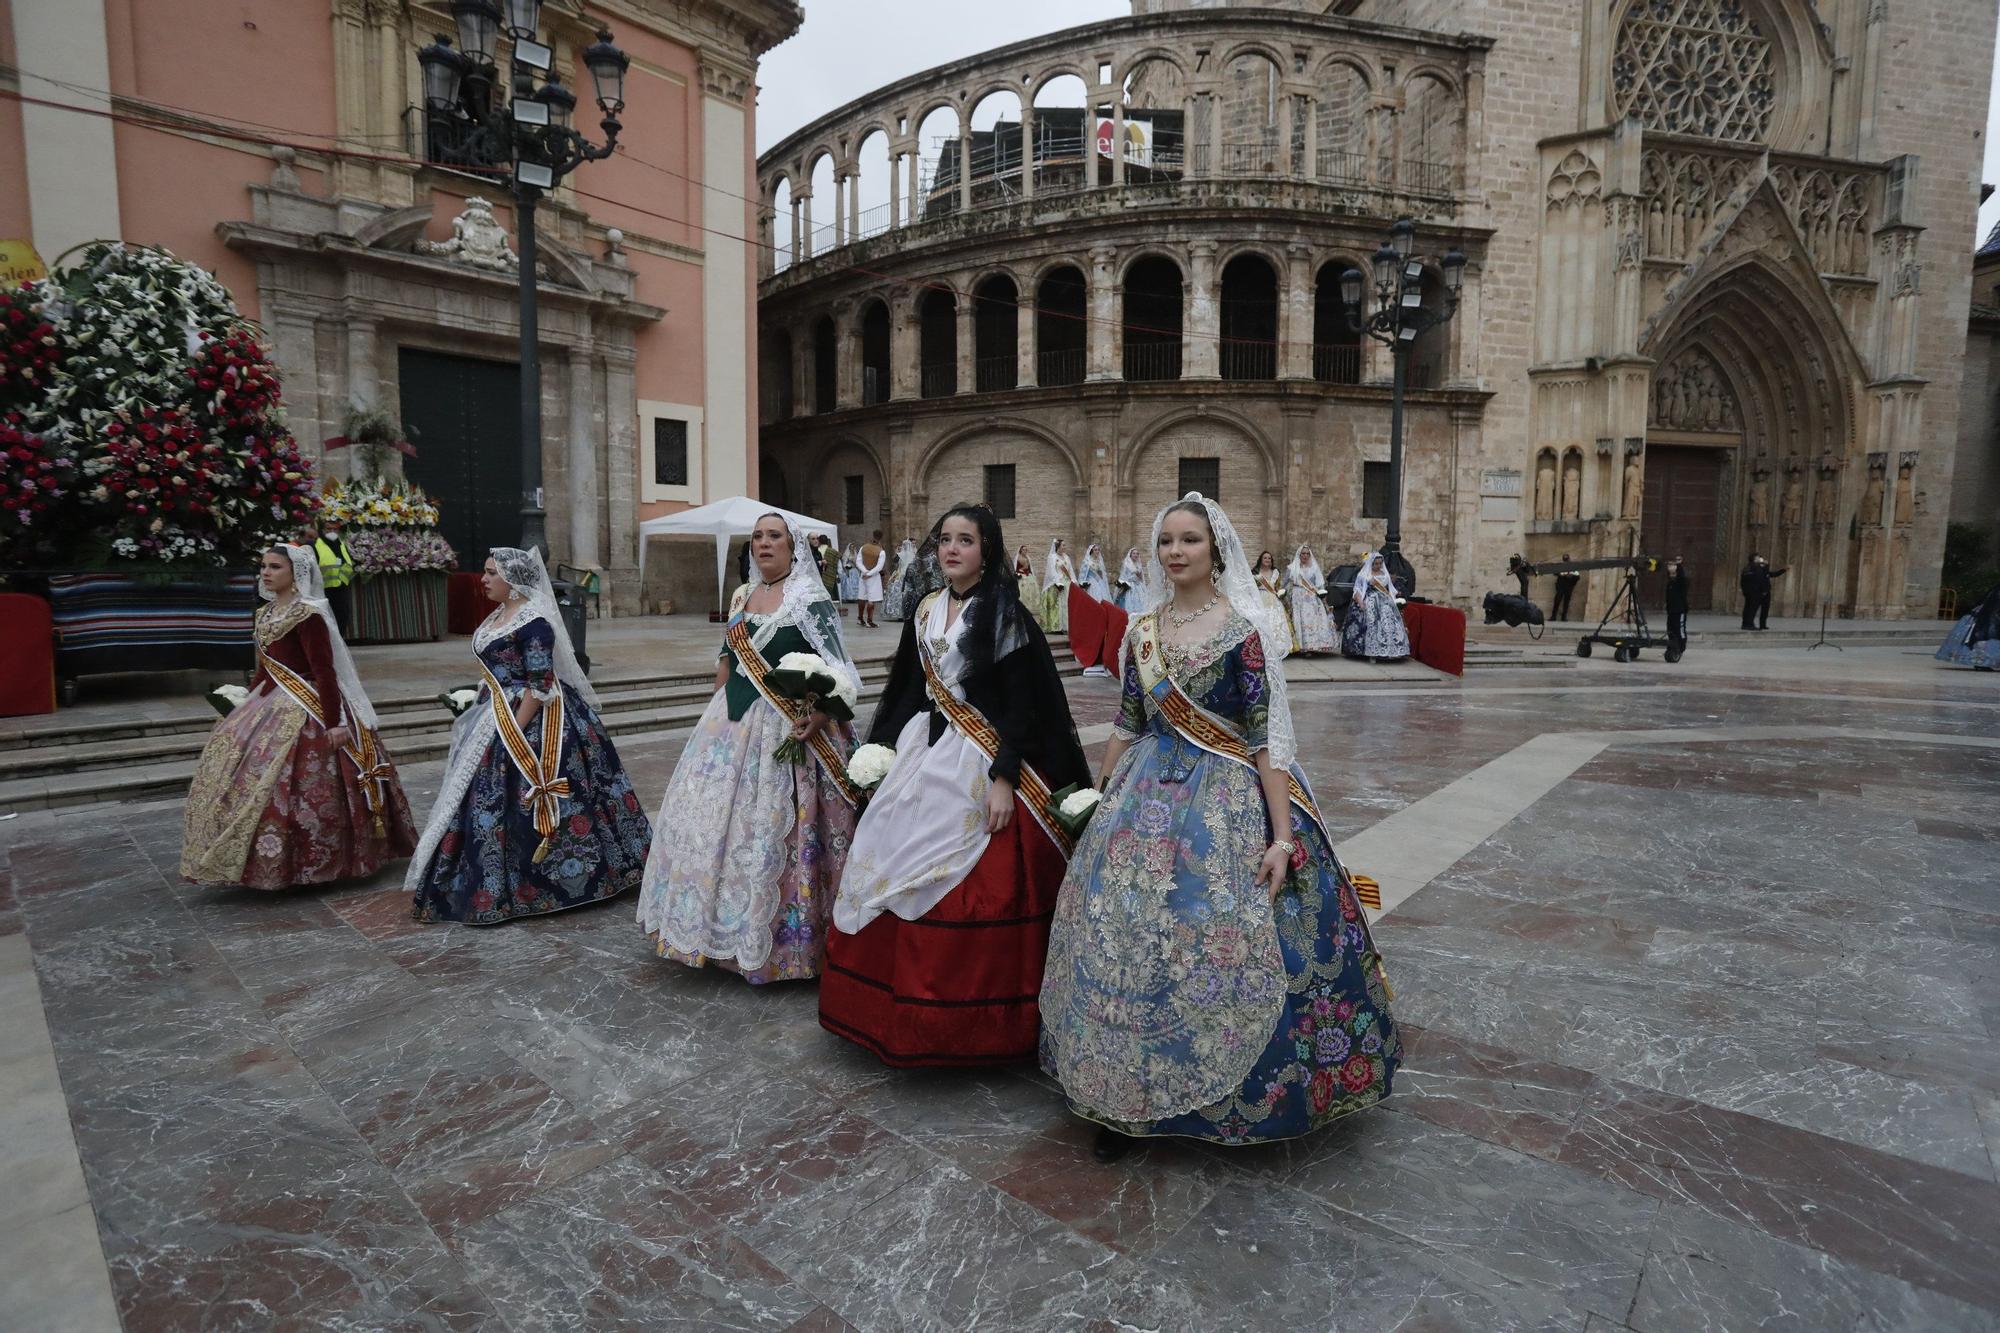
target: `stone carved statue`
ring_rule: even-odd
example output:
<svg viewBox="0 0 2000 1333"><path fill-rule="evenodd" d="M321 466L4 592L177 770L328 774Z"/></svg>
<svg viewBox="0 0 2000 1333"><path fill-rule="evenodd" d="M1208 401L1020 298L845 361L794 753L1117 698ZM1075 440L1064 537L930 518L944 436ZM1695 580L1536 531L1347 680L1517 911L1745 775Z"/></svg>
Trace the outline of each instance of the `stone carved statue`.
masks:
<svg viewBox="0 0 2000 1333"><path fill-rule="evenodd" d="M1838 500L1838 467L1829 454L1822 456L1814 499L1814 524L1822 528L1829 528L1835 523Z"/></svg>
<svg viewBox="0 0 2000 1333"><path fill-rule="evenodd" d="M464 211L452 223L453 239L443 242L419 241L417 252L457 259L470 265L493 270L515 270L519 260L509 244L507 232L494 215L489 202L479 197L468 198Z"/></svg>
<svg viewBox="0 0 2000 1333"><path fill-rule="evenodd" d="M1796 528L1802 523L1804 503L1804 469L1802 464L1795 459L1787 464L1780 511L1781 527Z"/></svg>
<svg viewBox="0 0 2000 1333"><path fill-rule="evenodd" d="M1627 453L1623 467L1620 517L1627 519L1637 519L1640 515L1643 497L1643 484L1640 452L1635 451Z"/></svg>
<svg viewBox="0 0 2000 1333"><path fill-rule="evenodd" d="M1865 526L1881 526L1883 519L1883 509L1885 496L1886 454L1870 454L1868 462L1868 477L1860 513L1861 522Z"/></svg>
<svg viewBox="0 0 2000 1333"><path fill-rule="evenodd" d="M1911 525L1914 517L1914 485L1913 476L1917 458L1914 453L1904 453L1899 460L1898 475L1894 504L1894 523L1898 526Z"/></svg>
<svg viewBox="0 0 2000 1333"><path fill-rule="evenodd" d="M1552 451L1544 450L1538 457L1535 484L1534 515L1537 520L1545 521L1552 520L1555 516L1556 476L1556 458Z"/></svg>
<svg viewBox="0 0 2000 1333"><path fill-rule="evenodd" d="M1769 517L1769 470L1760 462L1754 471L1748 499L1748 523L1750 527L1760 529L1768 525Z"/></svg>
<svg viewBox="0 0 2000 1333"><path fill-rule="evenodd" d="M1561 517L1566 520L1574 520L1580 518L1582 459L1579 451L1569 450L1563 460L1561 479Z"/></svg>

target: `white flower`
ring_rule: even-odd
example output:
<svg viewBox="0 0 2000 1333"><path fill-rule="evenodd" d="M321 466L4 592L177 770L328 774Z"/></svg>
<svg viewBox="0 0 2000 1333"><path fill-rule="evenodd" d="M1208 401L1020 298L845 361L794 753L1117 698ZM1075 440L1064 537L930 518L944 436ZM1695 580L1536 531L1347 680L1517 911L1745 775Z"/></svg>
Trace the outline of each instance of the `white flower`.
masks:
<svg viewBox="0 0 2000 1333"><path fill-rule="evenodd" d="M462 707L469 706L477 700L477 690L472 688L462 688L450 692L448 697L453 703Z"/></svg>
<svg viewBox="0 0 2000 1333"><path fill-rule="evenodd" d="M834 678L835 682L832 694L851 711L856 706L858 695L856 685L844 676L836 674Z"/></svg>
<svg viewBox="0 0 2000 1333"><path fill-rule="evenodd" d="M1066 818L1073 819L1080 818L1099 804L1102 798L1101 793L1093 788L1083 788L1069 795L1060 804L1059 813Z"/></svg>
<svg viewBox="0 0 2000 1333"><path fill-rule="evenodd" d="M215 688L211 693L216 696L226 700L234 706L243 704L249 696L248 688L239 685L225 684Z"/></svg>
<svg viewBox="0 0 2000 1333"><path fill-rule="evenodd" d="M778 670L806 674L833 675L824 659L815 653L792 652L784 655L776 666Z"/></svg>
<svg viewBox="0 0 2000 1333"><path fill-rule="evenodd" d="M847 766L848 777L857 785L866 788L875 787L886 777L895 760L895 751L891 748L880 744L868 743L858 748L849 759Z"/></svg>

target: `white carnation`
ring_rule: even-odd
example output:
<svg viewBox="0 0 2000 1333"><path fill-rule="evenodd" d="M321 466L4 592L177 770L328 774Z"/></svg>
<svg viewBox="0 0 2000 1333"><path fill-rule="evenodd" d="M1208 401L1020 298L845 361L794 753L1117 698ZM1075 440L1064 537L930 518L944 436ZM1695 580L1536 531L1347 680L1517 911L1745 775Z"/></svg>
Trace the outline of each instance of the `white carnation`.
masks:
<svg viewBox="0 0 2000 1333"><path fill-rule="evenodd" d="M1101 793L1093 788L1083 788L1069 795L1060 804L1059 813L1066 818L1074 819L1079 818L1095 808L1102 799Z"/></svg>
<svg viewBox="0 0 2000 1333"><path fill-rule="evenodd" d="M477 698L477 690L472 688L462 688L450 692L448 696L452 702L463 707L468 706L475 702Z"/></svg>
<svg viewBox="0 0 2000 1333"><path fill-rule="evenodd" d="M777 670L807 674L833 675L824 659L817 654L804 652L792 652L784 655L777 665Z"/></svg>
<svg viewBox="0 0 2000 1333"><path fill-rule="evenodd" d="M248 688L239 685L225 684L215 688L211 693L228 701L233 705L240 705L246 701L249 696Z"/></svg>
<svg viewBox="0 0 2000 1333"><path fill-rule="evenodd" d="M856 705L858 697L858 692L854 683L844 676L836 675L832 694L851 711Z"/></svg>
<svg viewBox="0 0 2000 1333"><path fill-rule="evenodd" d="M868 743L858 748L849 759L847 766L848 777L858 786L869 788L876 786L887 776L895 759L895 751L891 748L880 744Z"/></svg>

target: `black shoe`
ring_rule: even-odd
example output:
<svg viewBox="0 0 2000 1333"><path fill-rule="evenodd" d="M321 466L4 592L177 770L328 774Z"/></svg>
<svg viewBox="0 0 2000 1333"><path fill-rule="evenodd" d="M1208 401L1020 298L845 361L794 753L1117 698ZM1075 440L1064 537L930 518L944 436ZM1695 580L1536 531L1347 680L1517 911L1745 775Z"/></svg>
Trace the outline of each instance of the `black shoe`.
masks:
<svg viewBox="0 0 2000 1333"><path fill-rule="evenodd" d="M1109 1128L1099 1128L1091 1154L1100 1163L1114 1163L1129 1153L1135 1142L1131 1137Z"/></svg>

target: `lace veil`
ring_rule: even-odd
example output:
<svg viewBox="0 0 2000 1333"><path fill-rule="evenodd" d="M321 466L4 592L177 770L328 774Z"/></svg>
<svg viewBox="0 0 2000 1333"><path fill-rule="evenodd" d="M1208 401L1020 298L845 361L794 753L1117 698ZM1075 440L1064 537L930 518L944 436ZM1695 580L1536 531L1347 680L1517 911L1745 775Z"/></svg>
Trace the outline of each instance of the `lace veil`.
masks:
<svg viewBox="0 0 2000 1333"><path fill-rule="evenodd" d="M782 589L782 603L779 611L752 628L751 644L761 652L784 625L791 624L800 630L816 654L846 676L848 683L859 691L859 676L844 647L837 604L827 590L803 531L788 517L785 521L791 543L792 565Z"/></svg>
<svg viewBox="0 0 2000 1333"><path fill-rule="evenodd" d="M1309 547L1302 543L1295 551L1294 558L1285 571L1288 579L1298 584L1313 587L1323 592L1326 587L1324 569L1314 556L1308 555Z"/></svg>
<svg viewBox="0 0 2000 1333"><path fill-rule="evenodd" d="M510 586L524 595L528 609L523 620L539 615L552 627L554 641L554 664L557 677L594 708L599 700L577 659L556 601L552 582L540 551L534 548L495 547L489 551L500 573Z"/></svg>
<svg viewBox="0 0 2000 1333"><path fill-rule="evenodd" d="M1182 500L1203 506L1214 541L1215 552L1224 567L1217 588L1234 610L1256 629L1265 648L1265 670L1268 708L1267 743L1274 764L1283 770L1296 762L1296 738L1282 662L1270 645L1286 642L1288 629L1260 595L1242 541L1228 516L1217 503L1191 491ZM1171 602L1172 586L1158 555L1160 531L1170 505L1161 510L1153 523L1146 573L1146 610L1157 610Z"/></svg>
<svg viewBox="0 0 2000 1333"><path fill-rule="evenodd" d="M361 682L350 653L341 635L323 586L323 578L316 554L311 548L294 544L282 544L276 548L286 554L290 562L297 599L320 617L327 630L336 674L349 720L368 730L378 730L379 722ZM259 595L267 602L275 599L259 582Z"/></svg>

